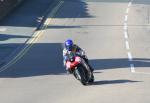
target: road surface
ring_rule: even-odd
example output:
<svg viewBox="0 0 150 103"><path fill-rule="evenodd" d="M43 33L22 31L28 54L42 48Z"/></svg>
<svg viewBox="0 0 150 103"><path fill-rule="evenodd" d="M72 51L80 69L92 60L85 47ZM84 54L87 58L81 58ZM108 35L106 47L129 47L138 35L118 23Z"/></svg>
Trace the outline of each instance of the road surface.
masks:
<svg viewBox="0 0 150 103"><path fill-rule="evenodd" d="M63 1L59 1L47 18L46 22L39 34L38 38L32 45L28 51L19 55L20 59L18 59L11 65L0 73L0 100L4 103L112 103L110 102L119 103L149 103L150 101L149 94L150 96L150 69L149 71L150 63L150 49L149 42L150 44L149 34L150 30L149 25L150 21L149 15L150 1L146 0L82 0L65 0ZM84 86L71 75L66 74L62 61L62 54L63 42L70 37L77 44L85 50L90 62L94 69L95 81L94 85Z"/></svg>

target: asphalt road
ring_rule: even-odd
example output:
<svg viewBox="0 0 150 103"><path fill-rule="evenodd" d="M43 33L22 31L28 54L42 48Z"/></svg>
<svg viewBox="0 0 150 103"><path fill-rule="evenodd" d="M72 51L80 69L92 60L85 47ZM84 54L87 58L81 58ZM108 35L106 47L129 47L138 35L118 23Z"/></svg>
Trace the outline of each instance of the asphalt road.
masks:
<svg viewBox="0 0 150 103"><path fill-rule="evenodd" d="M11 13L4 18L5 19L0 20L0 66L4 65L4 64L15 56L14 54L17 54L25 43L26 42L31 38L36 29L39 29L36 27L40 26L41 22L44 20L44 16L46 15L48 11L51 11L51 6L53 5L53 1L55 0L26 0L24 1L11 11Z"/></svg>
<svg viewBox="0 0 150 103"><path fill-rule="evenodd" d="M150 0L132 0L134 1L126 0L83 0L64 0L64 2L59 2L55 10L55 15L49 14L47 20L50 20L48 26L44 27L38 39L32 46L26 54L13 65L12 65L4 71L0 73L0 101L4 103L112 103L110 102L119 103L149 103L150 101L149 94L150 96L150 69L149 71L150 63L149 34L150 30L149 25L150 20L149 15L149 8ZM62 47L63 43L67 38L71 38L77 44L85 50L90 62L94 69L95 81L94 85L85 86L81 85L72 75L67 75L64 69L62 61Z"/></svg>

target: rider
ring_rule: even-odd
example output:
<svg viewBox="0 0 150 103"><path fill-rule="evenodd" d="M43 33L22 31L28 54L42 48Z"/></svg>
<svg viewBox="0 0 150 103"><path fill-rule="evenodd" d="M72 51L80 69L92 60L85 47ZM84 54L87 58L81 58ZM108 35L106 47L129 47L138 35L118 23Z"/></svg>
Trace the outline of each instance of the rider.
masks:
<svg viewBox="0 0 150 103"><path fill-rule="evenodd" d="M73 43L74 42L70 39L69 39L65 41L65 48L63 50L64 66L66 66L66 62L68 57L66 56L70 53L68 52L72 52L80 54L80 55L86 62L90 68L91 71L93 72L94 69L89 65L88 59L86 55L85 54L85 53L80 47ZM68 73L71 73L67 67L66 69Z"/></svg>

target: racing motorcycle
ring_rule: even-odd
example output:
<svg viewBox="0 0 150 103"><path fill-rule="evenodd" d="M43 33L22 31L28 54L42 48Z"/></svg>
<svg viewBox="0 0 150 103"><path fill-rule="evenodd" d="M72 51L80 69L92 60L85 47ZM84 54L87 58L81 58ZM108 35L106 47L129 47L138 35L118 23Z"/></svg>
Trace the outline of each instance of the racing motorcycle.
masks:
<svg viewBox="0 0 150 103"><path fill-rule="evenodd" d="M68 59L66 63L67 68L69 68L69 71L74 75L76 79L80 81L83 85L86 85L94 82L94 77L93 73L90 69L90 68L83 58L75 53L72 53L72 52L68 55Z"/></svg>

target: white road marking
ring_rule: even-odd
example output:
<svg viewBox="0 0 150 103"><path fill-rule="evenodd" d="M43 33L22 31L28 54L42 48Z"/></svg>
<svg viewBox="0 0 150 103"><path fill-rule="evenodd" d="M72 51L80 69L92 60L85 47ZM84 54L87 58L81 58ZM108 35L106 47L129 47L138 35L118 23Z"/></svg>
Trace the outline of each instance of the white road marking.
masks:
<svg viewBox="0 0 150 103"><path fill-rule="evenodd" d="M131 0L128 5L129 8L132 4L133 0Z"/></svg>
<svg viewBox="0 0 150 103"><path fill-rule="evenodd" d="M135 71L135 68L133 62L132 64L133 59L130 49L129 41L128 38L129 40L128 33L128 16L130 9L131 4L132 5L133 0L130 0L129 4L128 2L128 8L127 6L126 11L124 17L124 30L125 44L126 48L128 57L128 59L130 62L130 68L132 73L136 72Z"/></svg>
<svg viewBox="0 0 150 103"><path fill-rule="evenodd" d="M126 49L129 50L130 49L129 42L128 41L124 42L126 43Z"/></svg>
<svg viewBox="0 0 150 103"><path fill-rule="evenodd" d="M125 40L126 39L128 39L128 34L126 30L124 33Z"/></svg>
<svg viewBox="0 0 150 103"><path fill-rule="evenodd" d="M129 61L132 61L133 59L131 52L126 53L128 54L128 57Z"/></svg>
<svg viewBox="0 0 150 103"><path fill-rule="evenodd" d="M135 71L135 69L134 64L130 64L131 72L134 73Z"/></svg>
<svg viewBox="0 0 150 103"><path fill-rule="evenodd" d="M128 20L128 15L125 15L125 20L123 20L127 22Z"/></svg>

